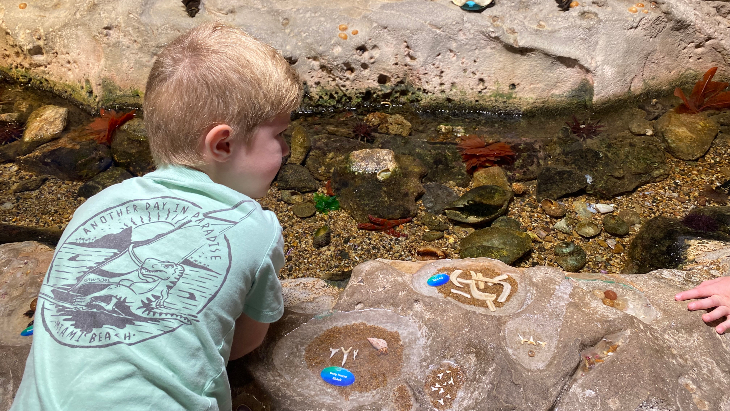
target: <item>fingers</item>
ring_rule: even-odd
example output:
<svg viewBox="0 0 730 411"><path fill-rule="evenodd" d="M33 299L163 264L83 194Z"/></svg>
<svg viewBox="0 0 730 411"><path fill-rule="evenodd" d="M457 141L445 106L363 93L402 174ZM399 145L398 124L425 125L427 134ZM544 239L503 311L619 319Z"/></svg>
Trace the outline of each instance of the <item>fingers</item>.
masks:
<svg viewBox="0 0 730 411"><path fill-rule="evenodd" d="M722 305L717 307L711 311L704 314L702 316L703 321L707 322L711 322L723 317L726 317L730 312L730 308Z"/></svg>
<svg viewBox="0 0 730 411"><path fill-rule="evenodd" d="M728 319L715 327L716 330L718 334L724 334L729 328L730 330L730 319Z"/></svg>
<svg viewBox="0 0 730 411"><path fill-rule="evenodd" d="M687 308L691 311L698 310L707 309L719 306L722 304L721 297L714 295L712 296L688 303Z"/></svg>
<svg viewBox="0 0 730 411"><path fill-rule="evenodd" d="M675 298L676 301L681 301L691 299L703 298L711 296L713 294L711 288L706 288L701 285L696 288L681 292L676 295Z"/></svg>

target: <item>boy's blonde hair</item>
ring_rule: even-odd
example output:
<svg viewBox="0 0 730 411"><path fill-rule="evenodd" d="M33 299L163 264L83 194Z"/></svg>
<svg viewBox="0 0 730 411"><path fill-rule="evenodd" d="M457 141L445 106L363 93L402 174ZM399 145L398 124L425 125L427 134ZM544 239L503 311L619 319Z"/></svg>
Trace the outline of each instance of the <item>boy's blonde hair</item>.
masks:
<svg viewBox="0 0 730 411"><path fill-rule="evenodd" d="M280 114L294 111L301 102L302 87L297 74L280 53L237 28L220 23L208 23L195 28L171 42L159 53L148 77L144 99L144 121L153 157L157 165L174 164L193 166L200 165L202 160L199 150L201 139L214 125L227 124L233 129L234 138L249 138L258 125Z"/></svg>

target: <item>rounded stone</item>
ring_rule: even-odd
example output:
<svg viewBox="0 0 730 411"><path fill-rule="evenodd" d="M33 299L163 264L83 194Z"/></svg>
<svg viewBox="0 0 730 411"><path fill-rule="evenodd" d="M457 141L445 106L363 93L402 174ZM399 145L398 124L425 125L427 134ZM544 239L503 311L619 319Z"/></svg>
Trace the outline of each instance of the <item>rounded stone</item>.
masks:
<svg viewBox="0 0 730 411"><path fill-rule="evenodd" d="M604 230L608 233L614 236L624 236L629 234L629 224L619 216L607 215L603 217L602 223Z"/></svg>
<svg viewBox="0 0 730 411"><path fill-rule="evenodd" d="M491 227L500 227L514 230L521 231L522 229L520 222L516 219L510 217L502 216L492 222Z"/></svg>
<svg viewBox="0 0 730 411"><path fill-rule="evenodd" d="M611 300L616 300L618 297L616 292L612 290L605 290L604 293L604 297Z"/></svg>
<svg viewBox="0 0 730 411"><path fill-rule="evenodd" d="M444 237L444 233L440 231L429 231L425 233L424 233L422 237L422 240L426 242L432 242L440 239Z"/></svg>
<svg viewBox="0 0 730 411"><path fill-rule="evenodd" d="M562 242L554 247L554 251L557 263L565 270L569 272L576 272L583 268L587 261L585 251L579 246L571 242Z"/></svg>
<svg viewBox="0 0 730 411"><path fill-rule="evenodd" d="M313 236L313 246L316 248L321 248L326 246L331 243L331 230L329 226L325 225L316 230Z"/></svg>
<svg viewBox="0 0 730 411"><path fill-rule="evenodd" d="M307 218L312 216L317 212L316 208L314 204L310 202L302 202L296 204L292 206L292 211L297 217L302 218Z"/></svg>
<svg viewBox="0 0 730 411"><path fill-rule="evenodd" d="M601 228L596 224L590 221L583 221L578 223L576 227L576 232L581 236L585 238L591 238L597 236L601 232Z"/></svg>
<svg viewBox="0 0 730 411"><path fill-rule="evenodd" d="M572 234L573 228L573 220L566 217L558 221L553 227L556 230L562 233L567 234Z"/></svg>
<svg viewBox="0 0 730 411"><path fill-rule="evenodd" d="M618 214L618 217L622 218L625 221L630 225L636 225L641 224L641 217L639 213L633 210L627 210L629 209L625 210L621 210Z"/></svg>

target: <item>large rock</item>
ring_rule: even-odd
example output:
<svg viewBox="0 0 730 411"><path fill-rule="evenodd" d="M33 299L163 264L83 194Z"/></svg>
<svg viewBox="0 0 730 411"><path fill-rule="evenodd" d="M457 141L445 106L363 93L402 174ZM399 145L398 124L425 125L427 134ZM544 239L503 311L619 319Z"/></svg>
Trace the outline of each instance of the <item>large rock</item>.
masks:
<svg viewBox="0 0 730 411"><path fill-rule="evenodd" d="M418 208L415 200L425 192L419 180L426 174L425 168L413 157L397 155L390 150L384 149L366 149L352 152L348 158L347 163L335 169L332 175L332 185L343 209L347 211L355 220L361 223L369 223L368 215L389 219L401 219L415 216Z"/></svg>
<svg viewBox="0 0 730 411"><path fill-rule="evenodd" d="M730 207L706 207L693 210L682 220L661 216L653 218L645 222L630 244L628 251L628 259L623 272L640 273L645 273L655 269L670 268L680 268L690 260L688 251L692 245L703 240L730 242Z"/></svg>
<svg viewBox="0 0 730 411"><path fill-rule="evenodd" d="M730 42L725 5L716 1L671 0L631 13L627 4L613 6L603 1L585 2L562 13L554 2L497 1L486 13L467 13L448 0L429 1L413 0L393 2L388 0L311 2L303 0L272 2L214 0L202 2L199 13L191 19L180 2L152 2L137 0L88 4L86 0L70 0L57 3L28 2L28 7L20 9L16 3L3 4L0 49L3 53L2 67L13 77L53 88L59 93L93 105L140 104L150 66L161 47L196 24L216 20L233 24L281 50L307 84L309 102L331 107L343 103L394 101L448 102L528 108L549 104L591 104L647 90L671 87L676 80L696 81L711 66L725 66ZM707 47L685 47L689 44L703 44Z"/></svg>
<svg viewBox="0 0 730 411"><path fill-rule="evenodd" d="M32 301L38 297L39 290L53 255L53 249L41 244L29 241L0 245L0 365L0 409L5 410L9 409L21 381L32 340L32 336L21 336L20 332L26 328L33 317L29 311Z"/></svg>
<svg viewBox="0 0 730 411"><path fill-rule="evenodd" d="M144 127L142 119L134 118L125 124L115 132L111 145L111 155L116 165L129 171L132 175L139 176L143 175L154 170L155 166Z"/></svg>
<svg viewBox="0 0 730 411"><path fill-rule="evenodd" d="M466 187L470 184L471 179L467 173L460 154L455 145L435 144L431 144L425 141L413 138L392 136L385 136L387 137L377 139L374 144L378 148L390 149L395 153L415 157L423 164L427 171L423 179L423 183L437 183L446 184L451 183L460 187Z"/></svg>
<svg viewBox="0 0 730 411"><path fill-rule="evenodd" d="M300 192L310 192L317 191L321 184L312 175L306 167L296 164L284 164L281 168L276 177L276 181L277 187L281 190L294 190Z"/></svg>
<svg viewBox="0 0 730 411"><path fill-rule="evenodd" d="M274 325L265 344L245 360L229 365L230 375L249 375L248 381L230 380L240 402L252 409L301 410L432 409L475 410L513 409L518 410L633 410L726 409L730 404L725 388L730 381L730 353L725 336L719 338L712 327L703 323L698 312L687 311L685 302L674 302L674 294L693 285L676 269L626 277L595 274L573 274L546 267L516 269L493 260L483 258L429 262L371 261L355 267L349 283L331 311L309 315L288 311L282 320ZM344 366L355 374L355 384L350 387L329 386L319 376L325 366L342 366L344 358L343 349L349 351ZM472 288L470 270L490 278L505 274L509 289L502 285ZM452 273L461 269L459 285L449 281L440 291L425 281L436 273ZM495 310L469 304L484 293L507 298L505 303L495 303ZM384 338L388 346L387 354L378 354L365 338ZM603 304L601 296L609 289L618 297L613 307ZM470 299L451 292L451 288L465 293Z"/></svg>
<svg viewBox="0 0 730 411"><path fill-rule="evenodd" d="M483 224L489 222L506 213L510 202L513 197L513 192L497 186L491 185L483 185L472 189L468 191L445 208L445 212L448 218L457 221L470 224Z"/></svg>
<svg viewBox="0 0 730 411"><path fill-rule="evenodd" d="M331 178L333 169L346 164L349 154L354 151L371 148L371 145L353 139L329 135L321 135L312 137L311 148L306 160L305 165L314 177L321 181L325 181Z"/></svg>
<svg viewBox="0 0 730 411"><path fill-rule="evenodd" d="M460 243L460 258L466 258L487 257L499 260L507 264L511 264L531 250L532 239L527 233L521 231L502 227L491 226L483 229L477 230L462 239Z"/></svg>
<svg viewBox="0 0 730 411"><path fill-rule="evenodd" d="M61 107L50 105L46 105L33 111L27 121L25 130L22 139L26 143L35 143L42 144L52 140L58 138L67 125L68 119L68 109Z"/></svg>
<svg viewBox="0 0 730 411"><path fill-rule="evenodd" d="M110 156L109 147L97 143L93 140L77 140L65 137L46 144L27 155L18 158L16 162L21 169L40 174L46 174L68 180L88 180L111 166L113 162Z"/></svg>
<svg viewBox="0 0 730 411"><path fill-rule="evenodd" d="M719 131L719 125L710 117L703 113L695 114L679 114L672 110L670 110L656 121L656 127L658 132L663 138L667 146L667 151L674 156L683 160L695 160L706 154Z"/></svg>

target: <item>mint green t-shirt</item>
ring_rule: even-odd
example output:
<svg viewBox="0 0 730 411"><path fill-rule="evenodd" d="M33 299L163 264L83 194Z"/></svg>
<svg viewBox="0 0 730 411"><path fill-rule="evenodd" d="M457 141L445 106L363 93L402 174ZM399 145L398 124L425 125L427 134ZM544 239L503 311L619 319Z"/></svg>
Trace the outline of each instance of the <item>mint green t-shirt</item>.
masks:
<svg viewBox="0 0 730 411"><path fill-rule="evenodd" d="M229 357L236 319L243 313L262 323L278 321L283 312L282 288L276 276L284 263L282 232L276 216L250 198L215 182L202 172L178 166L166 166L143 177L130 179L102 191L78 208L60 240L39 294L35 319L33 341L22 381L11 411L24 410L229 410L231 406L230 390L225 367Z"/></svg>

